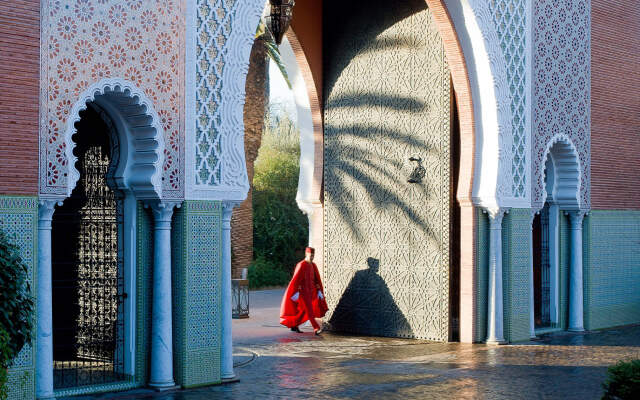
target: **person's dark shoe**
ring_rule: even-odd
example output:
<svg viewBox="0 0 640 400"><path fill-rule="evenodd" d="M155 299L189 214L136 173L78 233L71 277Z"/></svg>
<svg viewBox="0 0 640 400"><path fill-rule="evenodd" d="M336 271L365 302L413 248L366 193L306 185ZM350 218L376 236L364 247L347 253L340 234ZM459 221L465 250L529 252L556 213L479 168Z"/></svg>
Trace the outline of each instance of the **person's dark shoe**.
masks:
<svg viewBox="0 0 640 400"><path fill-rule="evenodd" d="M316 336L320 336L320 335L323 331L323 329L321 328L314 331L314 332Z"/></svg>
<svg viewBox="0 0 640 400"><path fill-rule="evenodd" d="M295 327L290 328L291 330L291 331L299 333L303 333L302 332L297 326Z"/></svg>

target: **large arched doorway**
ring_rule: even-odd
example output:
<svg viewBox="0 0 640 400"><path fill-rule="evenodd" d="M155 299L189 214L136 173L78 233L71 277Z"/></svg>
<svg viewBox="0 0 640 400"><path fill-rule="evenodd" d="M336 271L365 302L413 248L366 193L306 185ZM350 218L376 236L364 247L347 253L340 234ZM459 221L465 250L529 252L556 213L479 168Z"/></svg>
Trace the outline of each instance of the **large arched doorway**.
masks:
<svg viewBox="0 0 640 400"><path fill-rule="evenodd" d="M138 220L143 229L142 236L148 235L151 220L141 207L143 201L155 209L162 208L161 176L164 147L160 119L143 93L130 83L122 80L105 79L87 89L71 109L64 137L69 163L68 196L64 199L53 199L58 205L58 209L49 208L52 215L51 241L43 240L40 246L41 268L51 270L52 286L40 296L49 305L52 318L39 319L39 327L52 333L39 339L39 355L48 361L38 363L39 392L63 395L92 392L98 384L102 388L133 387L147 381L149 370L146 360L152 351L149 338L143 333L149 330L151 309L147 294L151 293L148 268L155 265L138 262L160 248L138 244Z"/></svg>
<svg viewBox="0 0 640 400"><path fill-rule="evenodd" d="M80 113L81 119L76 125L75 143L76 167L80 174L80 180L70 196L53 216L52 261L54 388L59 389L115 382L125 380L124 365L124 301L123 240L123 193L117 188L114 177L119 157L119 144L113 123L104 111L92 102L86 110Z"/></svg>
<svg viewBox="0 0 640 400"><path fill-rule="evenodd" d="M457 320L459 277L458 236L460 221L455 200L459 154L455 99L445 47L432 11L423 1L395 3L375 1L364 7L355 4L344 11L349 21L337 19L325 37L332 44L326 69L324 188L325 226L325 285L330 311L328 322L333 330L365 334L422 338L445 341L458 337Z"/></svg>

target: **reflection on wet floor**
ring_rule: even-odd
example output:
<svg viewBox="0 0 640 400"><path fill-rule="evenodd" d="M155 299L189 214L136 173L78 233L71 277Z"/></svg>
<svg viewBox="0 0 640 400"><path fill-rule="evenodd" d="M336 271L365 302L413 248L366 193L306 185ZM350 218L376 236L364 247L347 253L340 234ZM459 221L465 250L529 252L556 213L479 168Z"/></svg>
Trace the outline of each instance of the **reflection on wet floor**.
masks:
<svg viewBox="0 0 640 400"><path fill-rule="evenodd" d="M302 327L303 334L294 333L276 324L282 290L252 292L252 304L264 306L259 310L255 305L250 319L234 320L234 368L241 381L236 383L160 394L144 388L127 393L103 395L98 398L150 398L168 400L245 399L253 400L272 399L439 399L600 399L607 367L623 359L640 359L640 325L596 332L578 333L563 332L544 336L537 340L513 345L491 346L481 344L439 343L417 340L352 336L325 333L319 337L313 335L310 327Z"/></svg>

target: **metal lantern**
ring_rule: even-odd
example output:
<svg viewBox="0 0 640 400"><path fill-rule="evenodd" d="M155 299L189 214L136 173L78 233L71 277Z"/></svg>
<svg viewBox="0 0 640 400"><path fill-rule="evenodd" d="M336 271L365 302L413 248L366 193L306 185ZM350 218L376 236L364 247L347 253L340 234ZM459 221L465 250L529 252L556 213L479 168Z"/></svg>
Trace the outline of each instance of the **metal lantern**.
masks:
<svg viewBox="0 0 640 400"><path fill-rule="evenodd" d="M270 0L271 8L270 15L266 17L266 23L274 37L277 44L280 45L285 34L291 22L293 14L293 8L295 4L295 0Z"/></svg>

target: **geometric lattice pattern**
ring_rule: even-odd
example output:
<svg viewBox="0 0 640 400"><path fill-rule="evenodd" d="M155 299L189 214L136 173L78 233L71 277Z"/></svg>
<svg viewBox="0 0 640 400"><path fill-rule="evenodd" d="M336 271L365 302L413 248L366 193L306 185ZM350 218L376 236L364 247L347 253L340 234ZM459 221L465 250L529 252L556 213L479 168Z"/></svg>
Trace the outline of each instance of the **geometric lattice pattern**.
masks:
<svg viewBox="0 0 640 400"><path fill-rule="evenodd" d="M195 181L197 185L207 185L211 186L220 184L221 178L221 169L222 137L220 133L222 119L219 105L222 100L222 76L225 63L224 56L226 52L235 2L231 0L197 0L196 41L196 123L195 154Z"/></svg>
<svg viewBox="0 0 640 400"><path fill-rule="evenodd" d="M222 264L221 255L221 203L212 201L185 201L180 209L176 210L172 229L173 237L172 247L174 264L173 268L174 318L175 379L177 384L188 387L220 382L221 314L222 310L221 281Z"/></svg>
<svg viewBox="0 0 640 400"><path fill-rule="evenodd" d="M513 196L517 198L522 198L526 197L527 184L526 180L527 174L526 167L528 155L526 154L527 138L525 129L526 75L526 36L525 32L527 24L526 17L526 2L522 0L489 0L489 6L499 38L502 51L504 55L507 69L507 76L511 98L512 128L513 136L512 153L513 157L512 166L513 184L512 188Z"/></svg>
<svg viewBox="0 0 640 400"><path fill-rule="evenodd" d="M40 133L40 193L66 196L69 164L66 155L64 134L71 109L85 89L104 78L119 78L132 82L150 99L163 127L165 148L163 171L163 198L183 197L184 86L184 51L185 41L184 2L168 0L85 0L69 1L47 0L42 2L42 26L41 83L42 87Z"/></svg>
<svg viewBox="0 0 640 400"><path fill-rule="evenodd" d="M598 329L640 322L640 262L640 255L638 251L638 243L640 243L640 211L614 211L594 210L585 218L584 229L584 271L585 329Z"/></svg>
<svg viewBox="0 0 640 400"><path fill-rule="evenodd" d="M530 272L531 268L530 259L529 237L531 233L531 211L527 209L512 209L505 216L502 223L503 276L504 310L504 331L505 339L510 342L528 340L530 336Z"/></svg>
<svg viewBox="0 0 640 400"><path fill-rule="evenodd" d="M33 197L16 197L2 196L0 200L0 229L6 233L11 241L20 248L20 256L28 268L28 280L34 296L37 289L36 275L37 255L37 212L38 207L37 198ZM31 346L27 344L13 361L9 369L8 381L9 395L9 400L28 399L35 398L35 351L36 339L35 334L36 330L34 325L34 332ZM34 308L34 320L37 312Z"/></svg>
<svg viewBox="0 0 640 400"><path fill-rule="evenodd" d="M417 10L405 2L374 2L368 2L367 24L355 24L342 28L341 36L333 39L330 60L334 60L325 73L332 89L326 99L324 157L325 216L323 281L330 310L325 318L334 330L383 336L411 337L447 341L449 333L449 270L450 178L450 73L445 58L444 47L431 13L424 6ZM408 183L407 179L417 166L409 157L418 157L426 175L420 183Z"/></svg>
<svg viewBox="0 0 640 400"><path fill-rule="evenodd" d="M581 191L579 195L581 209L590 209L590 88L591 84L590 55L590 0L535 0L533 7L534 32L533 37L533 89L532 202L535 208L542 208L544 201L543 175L545 167L545 153L547 146L555 136L561 134L567 136L574 144L579 156L581 171Z"/></svg>

